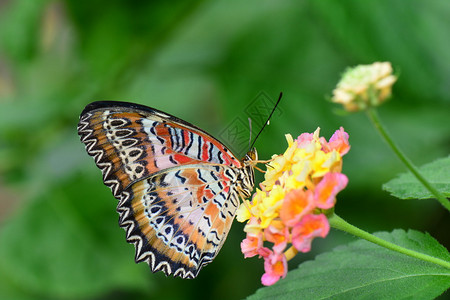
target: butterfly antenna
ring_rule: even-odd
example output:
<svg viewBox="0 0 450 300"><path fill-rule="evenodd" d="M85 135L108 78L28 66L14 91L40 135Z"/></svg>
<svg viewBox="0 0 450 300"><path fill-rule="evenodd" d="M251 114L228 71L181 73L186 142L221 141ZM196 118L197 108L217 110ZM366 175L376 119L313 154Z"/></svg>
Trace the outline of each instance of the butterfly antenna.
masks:
<svg viewBox="0 0 450 300"><path fill-rule="evenodd" d="M249 128L250 132L249 137L249 147L251 150L251 146L252 130L252 126L251 119L249 116L248 120L249 122Z"/></svg>
<svg viewBox="0 0 450 300"><path fill-rule="evenodd" d="M250 147L250 151L252 149L257 139L265 127L269 122L269 121L277 107L282 97L282 93L281 91L278 99L267 120L264 124L263 126L257 135Z"/></svg>

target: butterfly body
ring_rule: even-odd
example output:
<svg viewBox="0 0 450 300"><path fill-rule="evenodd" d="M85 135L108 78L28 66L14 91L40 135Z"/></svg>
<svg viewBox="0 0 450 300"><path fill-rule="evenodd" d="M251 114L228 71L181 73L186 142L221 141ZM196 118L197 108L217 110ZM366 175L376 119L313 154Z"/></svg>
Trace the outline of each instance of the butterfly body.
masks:
<svg viewBox="0 0 450 300"><path fill-rule="evenodd" d="M78 131L89 155L93 156L97 165L102 171L104 184L108 186L118 201L119 225L125 229L128 242L133 243L136 249L135 262L147 261L153 272L161 270L166 274L188 278L196 277L201 268L213 260L223 244L233 221L240 197L249 197L254 185L253 162L256 158L256 150L250 151L242 161L238 159L221 143L210 135L189 123L158 110L132 103L107 101L90 103L81 114Z"/></svg>

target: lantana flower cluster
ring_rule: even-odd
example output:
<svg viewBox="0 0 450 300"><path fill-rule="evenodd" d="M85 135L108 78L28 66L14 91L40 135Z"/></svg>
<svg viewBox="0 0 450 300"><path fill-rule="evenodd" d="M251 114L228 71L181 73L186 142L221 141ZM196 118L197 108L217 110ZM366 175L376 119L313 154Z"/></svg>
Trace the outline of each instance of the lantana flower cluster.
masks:
<svg viewBox="0 0 450 300"><path fill-rule="evenodd" d="M237 212L237 220L241 222L248 221L245 227L246 237L240 245L245 258L257 256L264 258L264 266L265 272L261 280L264 285L271 285L287 275L287 261L297 253L310 251L312 240L316 237L325 237L329 231L329 224L325 213L333 209L336 201L336 194L347 186L348 178L342 172L342 156L349 151L348 135L341 126L327 142L325 138L319 136L319 128L313 133L303 133L294 140L290 134L285 135L289 146L283 155L274 155L268 164L265 179L256 190L251 201L246 200L242 203ZM266 244L272 244L270 249ZM288 245L292 246L286 250Z"/></svg>
<svg viewBox="0 0 450 300"><path fill-rule="evenodd" d="M348 68L333 91L332 101L343 105L345 110L353 112L363 110L369 107L378 106L389 98L391 94L393 84L397 81L397 77L391 73L394 73L390 62L376 62L369 65L359 65L352 68Z"/></svg>

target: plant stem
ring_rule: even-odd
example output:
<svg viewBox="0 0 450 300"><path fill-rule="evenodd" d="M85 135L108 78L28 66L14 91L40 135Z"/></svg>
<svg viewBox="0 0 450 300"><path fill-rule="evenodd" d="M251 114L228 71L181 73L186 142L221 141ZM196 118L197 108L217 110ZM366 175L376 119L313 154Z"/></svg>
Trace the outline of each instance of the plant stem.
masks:
<svg viewBox="0 0 450 300"><path fill-rule="evenodd" d="M450 211L450 201L422 176L417 168L413 164L402 152L396 145L390 137L382 125L374 108L368 108L367 111L368 116L378 131L388 144L398 157L406 166L410 171L435 197L446 209Z"/></svg>
<svg viewBox="0 0 450 300"><path fill-rule="evenodd" d="M332 214L329 218L330 225L335 228L366 240L386 248L406 255L439 265L450 269L450 262L428 255L421 253L408 249L402 247L384 240L373 235L350 224L336 214Z"/></svg>

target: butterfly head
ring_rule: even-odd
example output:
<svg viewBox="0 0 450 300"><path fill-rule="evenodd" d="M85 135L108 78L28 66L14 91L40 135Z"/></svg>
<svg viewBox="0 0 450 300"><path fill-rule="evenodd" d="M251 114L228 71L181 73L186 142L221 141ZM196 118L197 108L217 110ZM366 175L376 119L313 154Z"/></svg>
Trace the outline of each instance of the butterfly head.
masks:
<svg viewBox="0 0 450 300"><path fill-rule="evenodd" d="M244 157L243 160L244 165L253 165L255 160L256 162L258 159L257 151L256 148L253 148L249 150Z"/></svg>
<svg viewBox="0 0 450 300"><path fill-rule="evenodd" d="M255 148L250 149L247 153L242 160L243 167L242 167L241 171L238 176L239 176L238 180L240 183L239 193L241 198L245 199L250 198L252 192L254 187L254 166L258 158L257 152Z"/></svg>

